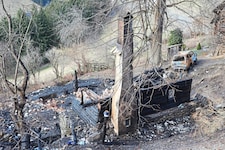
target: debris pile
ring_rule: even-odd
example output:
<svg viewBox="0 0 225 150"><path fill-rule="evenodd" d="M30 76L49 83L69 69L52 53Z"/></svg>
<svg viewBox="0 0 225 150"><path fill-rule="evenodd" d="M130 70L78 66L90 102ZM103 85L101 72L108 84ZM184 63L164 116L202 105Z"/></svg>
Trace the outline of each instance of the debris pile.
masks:
<svg viewBox="0 0 225 150"><path fill-rule="evenodd" d="M104 130L97 123L99 115L99 109L93 100L98 100L97 102L110 97L111 92L110 88L113 84L112 80L101 82L98 80L91 80L95 82L84 82L87 87L81 86L84 83L80 82L80 89L74 94L72 83L65 84L65 87L60 86L50 87L32 93L28 95L29 100L24 109L25 118L31 128L32 134L31 145L33 148L37 148L38 138L41 138L41 146L48 148L50 145L55 148L60 148L71 145L79 145L101 143L104 135L104 142L107 144L112 144L135 143L132 141L145 141L168 137L178 134L187 133L194 130L195 126L189 112L180 116L175 116L168 118L162 117L164 120L148 122L149 118L146 117L139 120L139 127L135 133L123 135L118 137L114 134L112 122L108 121L105 125L105 135L102 134ZM12 120L8 119L11 117L6 117L9 112L2 112L0 116L1 121L5 123L2 127L1 125L0 140L2 142L6 141L9 142L11 138L16 143L18 136L14 131L14 126ZM84 100L84 104L94 104L89 106L81 105L81 91L83 91ZM176 108L181 110L186 105L180 105ZM38 137L37 129L40 129L40 137ZM52 93L56 93L61 96L55 97ZM6 145L8 143L2 143ZM187 107L190 111L189 107ZM67 91L69 92L62 92Z"/></svg>

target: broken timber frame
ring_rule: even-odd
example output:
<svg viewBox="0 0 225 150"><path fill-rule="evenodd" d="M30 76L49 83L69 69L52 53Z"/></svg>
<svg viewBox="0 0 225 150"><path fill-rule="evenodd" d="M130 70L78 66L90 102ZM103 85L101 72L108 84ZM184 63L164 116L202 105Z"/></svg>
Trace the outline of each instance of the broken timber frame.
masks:
<svg viewBox="0 0 225 150"><path fill-rule="evenodd" d="M119 33L117 49L116 47L113 51L113 52L116 56L115 65L116 68L115 81L114 91L112 101L112 106L111 119L114 126L115 133L118 135L124 134L130 132L134 132L137 127L137 103L135 97L133 85L133 68L132 64L133 58L133 39L132 20L132 16L129 12L124 15L119 16L118 29Z"/></svg>

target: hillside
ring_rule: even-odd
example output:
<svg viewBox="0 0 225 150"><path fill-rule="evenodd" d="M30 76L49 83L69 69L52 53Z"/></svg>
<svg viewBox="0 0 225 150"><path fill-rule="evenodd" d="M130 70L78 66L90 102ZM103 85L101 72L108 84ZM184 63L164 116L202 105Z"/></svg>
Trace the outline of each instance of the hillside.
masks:
<svg viewBox="0 0 225 150"><path fill-rule="evenodd" d="M31 8L32 10L33 5L37 6L39 6L32 1L30 0L4 0L5 7L11 15L15 15L19 9L24 9L22 10L29 11ZM4 16L4 13L2 8L0 8L0 17Z"/></svg>

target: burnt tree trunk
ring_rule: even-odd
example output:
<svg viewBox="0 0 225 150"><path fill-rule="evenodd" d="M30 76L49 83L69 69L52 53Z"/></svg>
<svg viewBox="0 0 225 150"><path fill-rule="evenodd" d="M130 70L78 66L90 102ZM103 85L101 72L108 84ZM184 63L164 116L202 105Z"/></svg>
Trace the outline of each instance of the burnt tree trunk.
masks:
<svg viewBox="0 0 225 150"><path fill-rule="evenodd" d="M23 110L26 103L26 98L25 93L27 88L27 84L29 79L29 74L27 69L21 59L21 55L23 46L24 46L29 29L31 24L31 19L30 21L25 34L23 36L19 35L22 40L20 44L18 49L14 47L15 39L12 29L12 21L11 17L5 8L3 0L1 0L2 7L5 14L8 22L8 34L7 47L4 52L11 54L14 59L16 63L14 78L14 83L10 82L7 78L6 70L7 68L5 65L5 60L7 59L7 55L5 55L1 56L2 63L2 67L1 68L0 73L7 88L10 91L14 98L12 100L14 104L14 108L11 116L16 126L17 131L21 134L21 139L19 145L19 149L29 149L30 147L30 138L29 129L27 126L26 122L24 121L24 117ZM18 77L19 67L22 72L23 79L21 84L19 84L17 80Z"/></svg>

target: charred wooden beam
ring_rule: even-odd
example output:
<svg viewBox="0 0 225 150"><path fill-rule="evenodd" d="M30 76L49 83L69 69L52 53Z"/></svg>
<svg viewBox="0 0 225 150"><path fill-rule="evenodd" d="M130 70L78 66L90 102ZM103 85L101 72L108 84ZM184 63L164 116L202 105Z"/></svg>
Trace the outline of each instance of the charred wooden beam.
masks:
<svg viewBox="0 0 225 150"><path fill-rule="evenodd" d="M75 113L78 114L81 119L87 123L91 125L96 126L98 121L98 107L95 105L83 108L82 104L81 106L80 104L80 100L77 98L73 96L68 96L67 99L71 99L72 103L72 108Z"/></svg>
<svg viewBox="0 0 225 150"><path fill-rule="evenodd" d="M75 69L74 74L74 91L77 92L78 88L78 84L77 71Z"/></svg>
<svg viewBox="0 0 225 150"><path fill-rule="evenodd" d="M156 87L152 86L147 86L150 85L145 83L142 85L138 85L143 88L138 89L139 91L136 96L139 100L138 104L140 109L139 110L141 115L143 116L155 113L180 105L182 103L191 101L190 100L190 93L191 91L192 79L187 79L189 80L176 81L178 82L168 84L166 85L160 85Z"/></svg>

